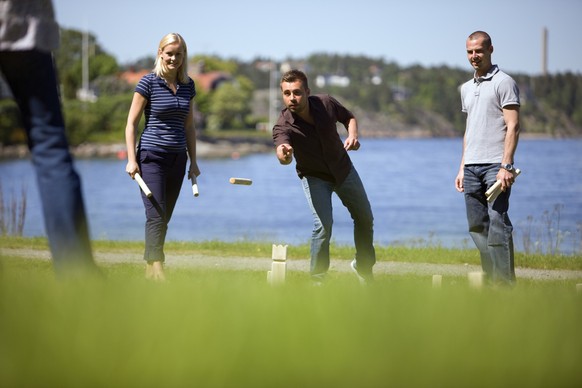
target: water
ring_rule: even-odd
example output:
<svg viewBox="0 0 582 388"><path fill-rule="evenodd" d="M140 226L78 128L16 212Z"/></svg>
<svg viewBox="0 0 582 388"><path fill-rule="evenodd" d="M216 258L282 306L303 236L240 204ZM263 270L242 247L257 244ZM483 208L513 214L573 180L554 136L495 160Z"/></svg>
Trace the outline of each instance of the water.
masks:
<svg viewBox="0 0 582 388"><path fill-rule="evenodd" d="M420 140L364 139L361 150L350 154L367 190L375 216L375 239L378 245L398 244L415 245L438 244L450 247L472 247L467 231L463 196L454 189L454 181L459 167L462 139L424 139ZM229 241L249 240L285 244L298 244L309 242L312 227L311 216L299 181L292 166L281 166L273 154L259 154L232 160L199 160L202 173L198 180L201 195L195 199L186 180L167 234L169 240L194 241L216 240ZM544 251L560 235L559 249L563 252L580 252L582 215L582 140L522 140L518 147L516 165L523 172L518 178L511 197L510 215L515 228L515 241L518 250L532 249L534 243L543 244ZM125 160L77 160L76 166L82 177L92 239L143 240L145 216L137 185L125 172ZM28 160L0 162L0 173L5 198L14 193L18 198L22 186L26 189L28 203L24 232L25 236L45 235L34 172ZM352 221L342 204L334 197L334 221L333 241L340 244L352 244ZM252 178L252 186L230 185L229 177ZM560 209L558 226L556 208ZM533 243L523 243L528 236Z"/></svg>

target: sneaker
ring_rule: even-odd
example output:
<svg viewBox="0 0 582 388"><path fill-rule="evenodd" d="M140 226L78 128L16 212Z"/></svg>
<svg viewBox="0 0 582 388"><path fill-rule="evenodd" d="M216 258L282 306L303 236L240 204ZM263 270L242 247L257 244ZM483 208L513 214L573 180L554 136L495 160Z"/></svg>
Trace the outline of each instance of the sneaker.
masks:
<svg viewBox="0 0 582 388"><path fill-rule="evenodd" d="M326 278L325 274L319 274L317 275L311 275L311 282L313 286L319 287L324 285L325 283Z"/></svg>
<svg viewBox="0 0 582 388"><path fill-rule="evenodd" d="M350 265L351 268L358 278L361 285L366 285L372 282L373 280L373 276L371 272L369 275L364 275L362 274L357 270L356 261L357 260L353 259Z"/></svg>

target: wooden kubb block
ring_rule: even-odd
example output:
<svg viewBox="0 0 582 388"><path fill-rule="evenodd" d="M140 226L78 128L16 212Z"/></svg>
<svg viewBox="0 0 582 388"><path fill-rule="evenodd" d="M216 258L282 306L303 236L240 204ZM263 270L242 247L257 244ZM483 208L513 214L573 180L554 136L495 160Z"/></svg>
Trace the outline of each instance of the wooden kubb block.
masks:
<svg viewBox="0 0 582 388"><path fill-rule="evenodd" d="M477 272L469 272L468 274L468 278L470 287L477 289L482 288L484 281L484 273L480 271L475 271Z"/></svg>
<svg viewBox="0 0 582 388"><path fill-rule="evenodd" d="M267 278L268 282L273 285L277 284L281 284L285 282L286 270L286 265L287 245L277 245L273 244L272 249L272 262L271 271L268 271Z"/></svg>

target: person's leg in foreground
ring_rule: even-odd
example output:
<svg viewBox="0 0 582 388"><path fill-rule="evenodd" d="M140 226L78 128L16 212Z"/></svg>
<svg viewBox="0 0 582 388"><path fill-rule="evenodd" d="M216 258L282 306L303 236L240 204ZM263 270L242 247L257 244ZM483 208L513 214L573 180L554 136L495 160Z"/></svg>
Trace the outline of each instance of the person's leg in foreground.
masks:
<svg viewBox="0 0 582 388"><path fill-rule="evenodd" d="M15 99L19 107L28 136L28 143L37 179L43 211L45 226L56 274L60 277L75 276L79 274L98 274L99 272L93 258L84 203L82 195L80 178L74 168L65 131L53 59L51 54L38 51L24 51L20 52L0 52L1 70L10 86Z"/></svg>

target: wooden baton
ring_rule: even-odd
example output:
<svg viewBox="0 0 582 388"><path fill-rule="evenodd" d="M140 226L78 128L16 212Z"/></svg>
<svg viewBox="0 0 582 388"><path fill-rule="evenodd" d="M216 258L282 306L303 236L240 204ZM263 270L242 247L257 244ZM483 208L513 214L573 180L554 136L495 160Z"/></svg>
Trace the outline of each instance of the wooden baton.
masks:
<svg viewBox="0 0 582 388"><path fill-rule="evenodd" d="M486 194L487 201L490 202L494 201L499 195L502 192L501 187L501 181L497 180L494 185L493 185L487 190L485 194ZM515 171L516 177L521 173L521 169L516 169Z"/></svg>
<svg viewBox="0 0 582 388"><path fill-rule="evenodd" d="M143 180L140 174L135 172L134 177L141 189L148 198L152 196L152 192L151 191L147 185Z"/></svg>

